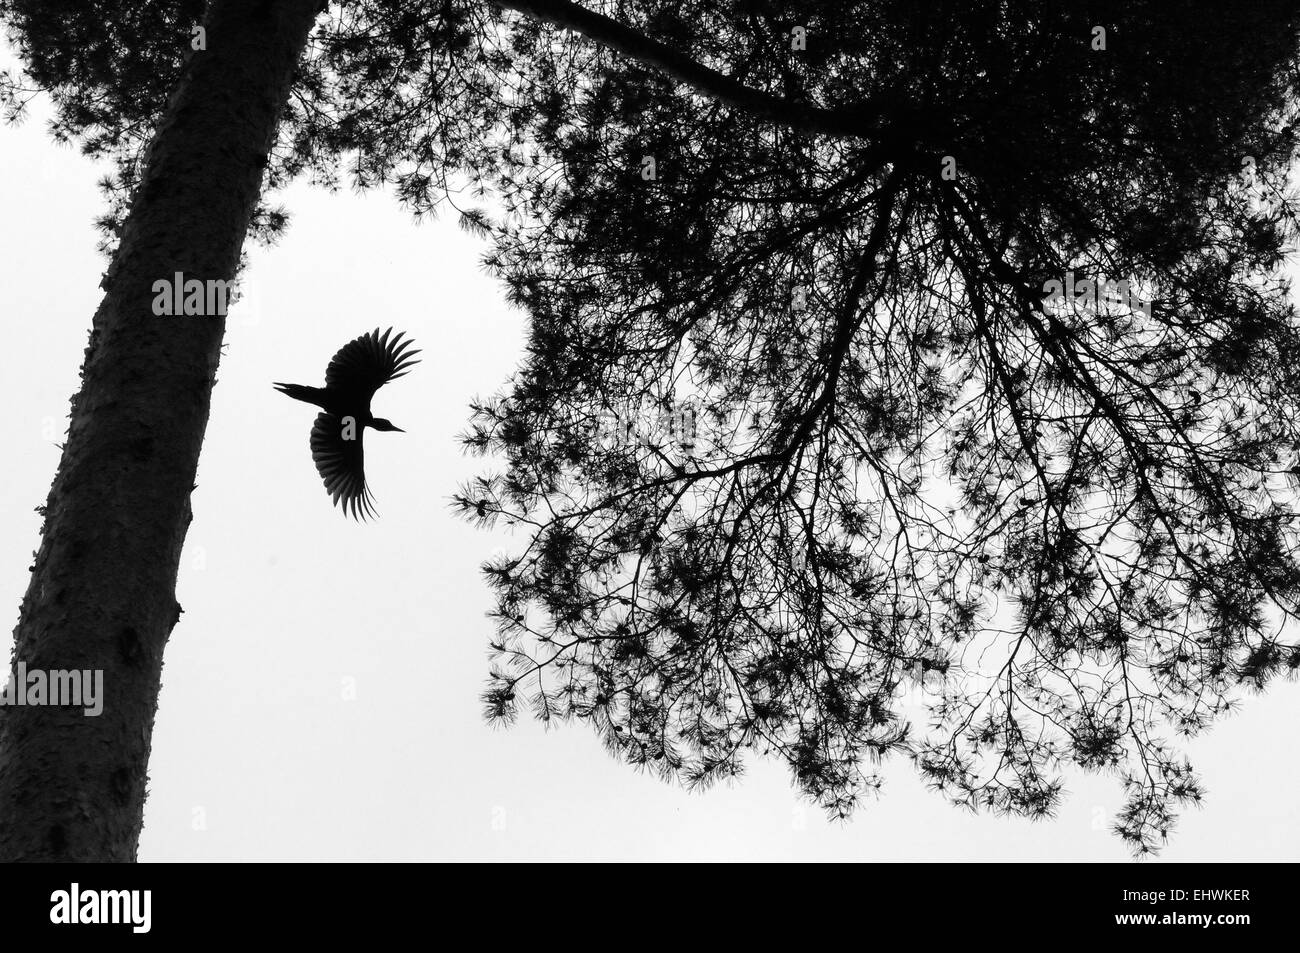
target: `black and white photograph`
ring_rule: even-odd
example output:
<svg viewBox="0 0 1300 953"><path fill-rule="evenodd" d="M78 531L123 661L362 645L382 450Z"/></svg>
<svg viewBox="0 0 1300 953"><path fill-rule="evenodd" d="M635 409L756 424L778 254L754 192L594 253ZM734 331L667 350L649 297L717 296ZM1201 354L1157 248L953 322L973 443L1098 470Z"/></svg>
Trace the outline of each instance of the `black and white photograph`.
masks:
<svg viewBox="0 0 1300 953"><path fill-rule="evenodd" d="M225 920L199 882L361 891L425 882L443 864L854 864L866 884L945 879L946 865L1033 865L998 873L952 872L973 904L1008 876L1029 892L1061 884L1054 921L1117 938L1201 929L1230 944L1284 922L1278 891L1300 849L1300 3L1290 0L817 0L0 0L0 285L3 295L0 587L14 632L0 705L0 845L7 919L51 936L199 936L190 915ZM926 917L921 893L896 896L898 916Z"/></svg>

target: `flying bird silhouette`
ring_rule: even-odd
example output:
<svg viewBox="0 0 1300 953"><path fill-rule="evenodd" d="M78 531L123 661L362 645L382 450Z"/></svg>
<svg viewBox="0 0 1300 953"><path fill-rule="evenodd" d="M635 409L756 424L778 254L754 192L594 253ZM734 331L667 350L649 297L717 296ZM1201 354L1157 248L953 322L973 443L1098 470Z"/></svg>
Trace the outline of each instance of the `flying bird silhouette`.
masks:
<svg viewBox="0 0 1300 953"><path fill-rule="evenodd" d="M371 399L379 387L406 374L417 361L410 339L404 340L401 332L390 338L392 327L381 335L377 329L348 343L335 354L326 369L326 386L322 388L296 384L273 383L281 393L322 408L313 425L310 442L314 463L335 506L342 504L343 511L358 520L376 515L364 472L363 434L366 427L379 431L403 431L386 419L373 416L370 409Z"/></svg>

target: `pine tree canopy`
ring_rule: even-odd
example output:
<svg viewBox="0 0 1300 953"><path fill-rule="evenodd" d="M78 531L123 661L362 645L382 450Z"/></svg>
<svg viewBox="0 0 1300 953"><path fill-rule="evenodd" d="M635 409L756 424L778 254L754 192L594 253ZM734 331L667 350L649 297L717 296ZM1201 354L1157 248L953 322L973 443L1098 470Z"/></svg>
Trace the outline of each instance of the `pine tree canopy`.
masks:
<svg viewBox="0 0 1300 953"><path fill-rule="evenodd" d="M496 242L489 260L531 319L527 359L503 393L478 405L467 446L507 460L460 496L469 517L517 526L527 545L485 568L499 599L498 667L486 699L490 716L509 720L524 701L541 717L586 718L626 760L697 786L736 773L750 748L783 758L803 792L842 816L882 782L876 766L886 754L907 755L928 784L967 807L1043 817L1058 805L1066 763L1118 774L1128 796L1115 828L1139 853L1156 848L1201 786L1175 744L1228 710L1240 694L1300 665L1300 648L1284 634L1300 594L1295 497L1300 447L1300 335L1284 269L1298 210L1287 176L1296 151L1297 9L1267 2L1226 16L1214 3L1167 4L899 3L608 3L607 15L660 45L605 42L536 25L515 35L536 111L497 163L496 186L512 203L499 222L475 216Z"/></svg>

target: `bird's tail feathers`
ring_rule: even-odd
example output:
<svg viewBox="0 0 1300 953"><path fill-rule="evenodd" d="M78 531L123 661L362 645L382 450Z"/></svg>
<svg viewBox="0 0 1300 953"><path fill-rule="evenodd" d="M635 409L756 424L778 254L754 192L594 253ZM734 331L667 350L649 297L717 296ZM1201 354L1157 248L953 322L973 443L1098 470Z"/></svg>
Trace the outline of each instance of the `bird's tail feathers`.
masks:
<svg viewBox="0 0 1300 953"><path fill-rule="evenodd" d="M323 406L322 400L324 395L322 389L310 386L275 382L274 387L280 392L292 398L319 406Z"/></svg>

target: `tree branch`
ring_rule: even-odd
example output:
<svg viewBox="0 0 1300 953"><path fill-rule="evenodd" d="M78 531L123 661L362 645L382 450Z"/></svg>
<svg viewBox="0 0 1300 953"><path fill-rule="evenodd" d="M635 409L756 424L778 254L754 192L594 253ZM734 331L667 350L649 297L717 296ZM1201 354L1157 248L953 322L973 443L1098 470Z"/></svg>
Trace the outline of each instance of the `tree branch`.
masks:
<svg viewBox="0 0 1300 953"><path fill-rule="evenodd" d="M808 104L800 104L748 86L695 60L675 49L611 18L567 0L494 0L500 6L561 28L574 31L658 71L702 94L748 113L792 128L839 137L877 138L890 126L891 113L877 97L848 108L830 109Z"/></svg>

